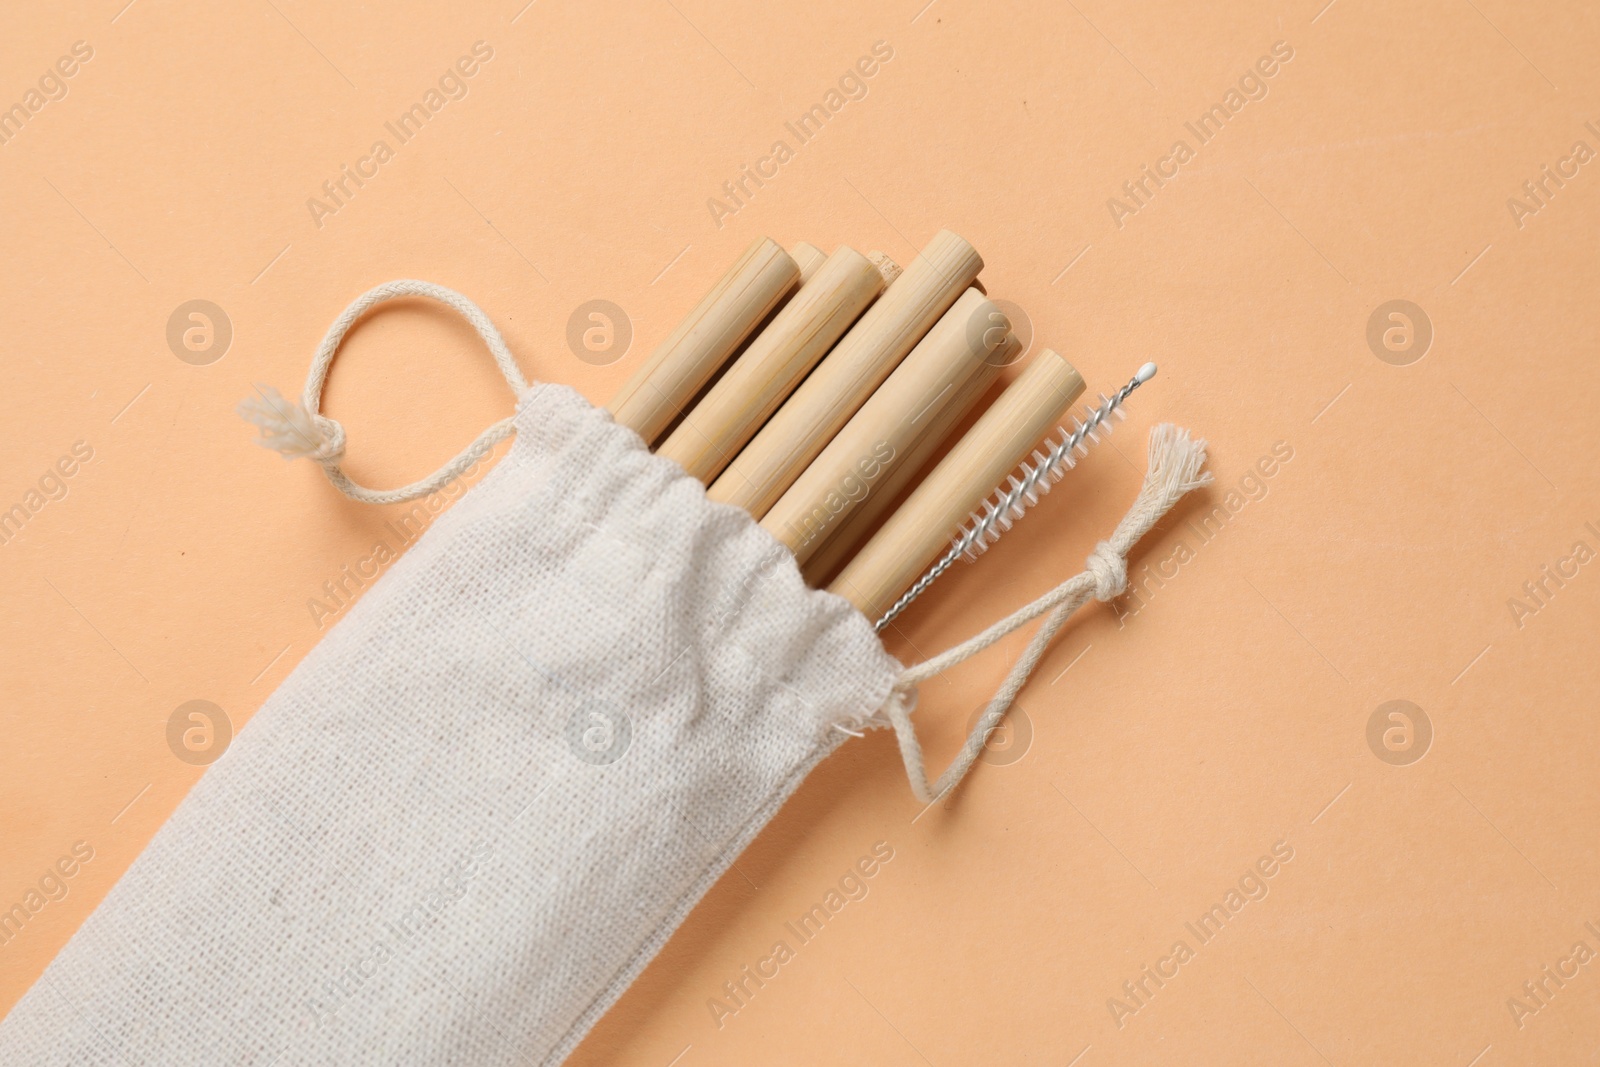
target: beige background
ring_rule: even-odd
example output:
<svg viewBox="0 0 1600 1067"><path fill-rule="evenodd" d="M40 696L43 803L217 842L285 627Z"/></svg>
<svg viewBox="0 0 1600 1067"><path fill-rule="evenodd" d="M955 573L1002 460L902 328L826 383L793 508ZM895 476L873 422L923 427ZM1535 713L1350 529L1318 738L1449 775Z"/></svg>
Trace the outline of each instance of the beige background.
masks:
<svg viewBox="0 0 1600 1067"><path fill-rule="evenodd" d="M184 701L211 700L239 727L320 635L306 601L370 548L388 515L340 499L314 469L263 453L231 409L259 380L296 394L316 339L345 302L379 280L416 276L460 288L489 310L531 376L567 382L602 402L755 234L909 255L940 227L955 228L984 252L988 291L1027 309L1037 335L1109 390L1150 357L1163 373L1134 400L1129 426L975 569L953 572L888 638L905 659L936 651L1071 573L1132 499L1148 426L1172 419L1211 439L1218 485L1146 540L1132 568L1145 596L1094 608L1069 627L1021 699L1033 736L1014 729L948 806L919 813L887 735L852 742L817 772L575 1056L580 1064L1586 1063L1600 1045L1600 963L1560 962L1600 949L1596 704L1600 563L1575 560L1600 550L1598 160L1584 165L1533 214L1507 205L1582 142L1600 152L1600 17L1589 4L1482 0L1148 3L731 4L716 0L356 5L115 1L11 6L0 42L0 106L20 101L81 40L94 55L0 147L4 380L0 506L42 504L0 552L4 745L0 749L0 905L17 903L79 841L94 855L0 952L0 1009L16 1001L202 773L168 748L167 721ZM459 322L402 309L362 327L336 369L327 405L351 430L354 474L390 486L429 471L510 406L491 363ZM895 853L854 901L720 1027L708 1003L878 841ZM706 200L757 158L879 40L894 56L748 204L716 226ZM494 56L320 228L306 204L480 40ZM1278 42L1294 58L1120 228L1107 205ZM936 761L945 760L1021 638L926 690L919 719ZM636 333L625 359L596 368L567 349L568 315L594 297L624 307ZM232 322L232 346L209 366L180 362L165 339L169 315L192 298L215 302ZM1366 733L1378 706L1412 700L1433 729L1424 758L1402 766L1378 759ZM1433 340L1380 361L1366 339L1373 310L1396 298L1421 306ZM1186 930L1279 843L1293 855L1205 946ZM1194 954L1147 1000L1123 992L1181 940ZM26 495L78 441L93 450L56 499ZM1577 572L1519 615L1508 604L1546 565ZM1539 1007L1522 989L1548 966L1578 970ZM1218 535L1196 532L1207 511L1233 505Z"/></svg>

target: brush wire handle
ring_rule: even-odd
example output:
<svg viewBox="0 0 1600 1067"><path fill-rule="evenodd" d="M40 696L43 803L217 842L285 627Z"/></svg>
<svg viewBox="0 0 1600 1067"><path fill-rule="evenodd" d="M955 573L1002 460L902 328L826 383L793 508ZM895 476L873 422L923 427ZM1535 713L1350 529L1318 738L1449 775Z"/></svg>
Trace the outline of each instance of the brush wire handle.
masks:
<svg viewBox="0 0 1600 1067"><path fill-rule="evenodd" d="M1075 417L1073 430L1060 429L1060 439L1034 452L1030 462L1025 462L1006 481L985 498L982 512L972 512L968 523L957 532L949 549L874 623L875 632L881 632L935 581L960 558L973 561L1006 532L1089 450L1086 442L1098 443L1102 434L1110 434L1114 423L1108 421L1114 416L1119 421L1126 416L1121 407L1137 388L1154 377L1157 370L1155 363L1146 363L1127 384L1110 397L1100 394L1100 404L1086 407L1081 418Z"/></svg>

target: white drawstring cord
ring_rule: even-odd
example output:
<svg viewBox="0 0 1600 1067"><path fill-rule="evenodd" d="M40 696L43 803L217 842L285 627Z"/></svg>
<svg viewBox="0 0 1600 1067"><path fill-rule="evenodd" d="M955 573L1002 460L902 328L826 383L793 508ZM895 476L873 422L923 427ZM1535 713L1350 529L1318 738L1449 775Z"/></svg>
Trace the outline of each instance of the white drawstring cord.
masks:
<svg viewBox="0 0 1600 1067"><path fill-rule="evenodd" d="M520 397L529 385L493 322L476 304L460 293L432 282L400 280L377 286L355 299L331 325L312 359L301 405L290 402L270 386L258 386L258 396L244 400L237 406L240 416L260 427L260 444L290 458L307 457L320 464L332 484L351 499L372 504L393 504L419 498L444 487L515 430L514 417L508 417L491 425L450 461L427 478L393 490L372 490L351 481L340 468L345 448L345 432L340 422L320 413L321 396L332 361L347 332L362 315L378 303L407 296L427 297L451 307L469 322L484 341L514 394Z"/></svg>
<svg viewBox="0 0 1600 1067"><path fill-rule="evenodd" d="M990 732L997 726L1065 621L1092 597L1109 602L1126 589L1126 556L1135 544L1189 491L1211 483L1211 474L1201 472L1206 458L1206 441L1192 439L1187 431L1163 423L1150 432L1148 471L1134 504L1109 538L1099 543L1088 558L1086 569L1029 604L946 652L903 671L883 709L894 728L913 792L922 803L931 804L947 795L966 775L982 751ZM918 684L976 655L1026 623L1050 612L1006 677L949 768L930 786L923 754L910 716Z"/></svg>

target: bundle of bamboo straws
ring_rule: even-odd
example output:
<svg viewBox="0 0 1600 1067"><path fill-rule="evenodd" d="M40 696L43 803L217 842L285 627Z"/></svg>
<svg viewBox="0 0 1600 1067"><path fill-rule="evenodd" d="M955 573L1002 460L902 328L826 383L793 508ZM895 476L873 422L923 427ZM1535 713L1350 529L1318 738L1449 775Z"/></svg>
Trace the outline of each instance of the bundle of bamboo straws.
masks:
<svg viewBox="0 0 1600 1067"><path fill-rule="evenodd" d="M966 239L942 230L903 271L885 256L841 247L830 256L804 242L789 253L769 238L757 239L607 405L614 418L707 485L712 499L744 508L794 554L810 584L826 586L882 626L885 614L950 543L959 526L1052 429L1085 388L1081 374L1053 350L1040 351L888 518L883 514L1022 349L1005 314L974 285L984 261Z"/></svg>

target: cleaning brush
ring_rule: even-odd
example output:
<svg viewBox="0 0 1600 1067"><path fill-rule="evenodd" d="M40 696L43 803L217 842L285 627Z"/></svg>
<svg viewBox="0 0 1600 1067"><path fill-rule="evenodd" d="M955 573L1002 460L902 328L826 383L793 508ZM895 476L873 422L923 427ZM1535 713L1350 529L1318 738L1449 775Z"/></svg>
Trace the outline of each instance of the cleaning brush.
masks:
<svg viewBox="0 0 1600 1067"><path fill-rule="evenodd" d="M949 548L873 625L879 633L959 559L974 560L1014 525L1088 450L1088 446L1111 432L1116 422L1126 417L1121 407L1132 393L1158 373L1154 362L1143 365L1129 382L1111 396L1100 395L1100 403L1085 407L1082 417L1074 417L1072 429L1060 428L1058 439L1049 439L1002 484L984 499L982 510L973 512L968 521L955 535Z"/></svg>

